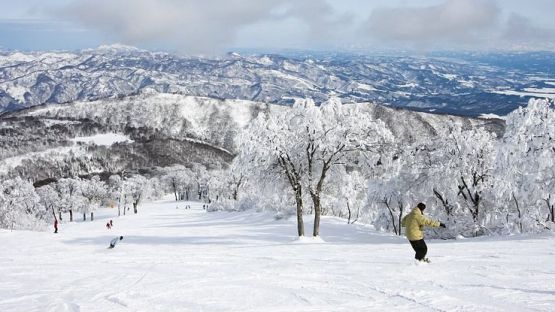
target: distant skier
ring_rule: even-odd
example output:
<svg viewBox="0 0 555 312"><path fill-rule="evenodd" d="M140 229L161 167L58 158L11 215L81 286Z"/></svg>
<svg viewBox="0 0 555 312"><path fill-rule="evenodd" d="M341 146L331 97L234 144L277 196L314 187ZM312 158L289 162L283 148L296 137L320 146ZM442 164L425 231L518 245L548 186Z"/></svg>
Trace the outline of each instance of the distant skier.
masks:
<svg viewBox="0 0 555 312"><path fill-rule="evenodd" d="M106 228L109 229L111 229L110 223L108 221L106 224Z"/></svg>
<svg viewBox="0 0 555 312"><path fill-rule="evenodd" d="M117 243L123 239L123 236L118 236L120 237L117 237L111 240L109 248L114 248Z"/></svg>
<svg viewBox="0 0 555 312"><path fill-rule="evenodd" d="M110 218L109 225L110 223L110 228L113 227L113 222Z"/></svg>
<svg viewBox="0 0 555 312"><path fill-rule="evenodd" d="M54 224L54 229L55 229L54 233L58 233L58 221L56 218Z"/></svg>
<svg viewBox="0 0 555 312"><path fill-rule="evenodd" d="M419 203L411 212L402 219L402 226L406 228L406 236L415 252L415 259L421 262L425 262L430 263L429 259L425 257L427 253L427 246L424 240L423 228L424 226L433 227L440 227L444 228L446 227L444 223L434 220L428 218L423 215L423 212L426 207L424 203Z"/></svg>

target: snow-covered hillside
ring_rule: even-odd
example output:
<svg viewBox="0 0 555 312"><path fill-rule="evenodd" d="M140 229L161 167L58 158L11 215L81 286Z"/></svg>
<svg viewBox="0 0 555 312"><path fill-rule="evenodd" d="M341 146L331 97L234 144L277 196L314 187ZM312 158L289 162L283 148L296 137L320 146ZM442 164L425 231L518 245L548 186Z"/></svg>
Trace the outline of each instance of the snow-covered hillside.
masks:
<svg viewBox="0 0 555 312"><path fill-rule="evenodd" d="M484 113L495 113L503 115L526 103L528 94L521 97L519 92L531 88L537 90L548 87L547 83L555 79L550 73L551 68L545 68L545 73L489 65L470 59L463 61L454 57L416 57L351 55L345 54L253 55L244 56L234 53L222 58L181 57L165 53L150 52L123 46L106 46L101 48L69 53L65 52L0 52L0 112L14 110L49 103L64 103L122 97L150 91L226 99L238 99L281 104L290 104L297 98L312 98L318 103L326 100L332 91L346 102L370 102L420 110L475 116ZM530 56L529 63L539 63L534 56ZM507 56L500 54L498 58L503 59Z"/></svg>
<svg viewBox="0 0 555 312"><path fill-rule="evenodd" d="M52 105L41 107L22 112L16 116L28 116L61 120L78 120L89 119L106 126L123 129L144 127L157 130L170 136L181 136L200 139L210 142L223 148L233 149L232 141L224 142L228 131L244 128L256 115L258 111L268 111L284 108L281 106L243 100L225 100L169 94L154 93L152 94L128 97L123 99L113 99L88 102L76 102L70 105Z"/></svg>
<svg viewBox="0 0 555 312"><path fill-rule="evenodd" d="M152 93L117 99L100 100L91 102L77 102L66 105L46 105L10 114L0 120L0 142L0 173L16 173L35 181L60 174L59 163L67 160L81 165L72 164L63 175L88 174L87 169L93 172L118 171L127 167L140 168L155 166L168 166L176 163L189 164L196 162L211 166L228 163L237 152L236 140L245 126L260 114L269 114L288 109L288 106L276 105L243 100L225 100L169 94ZM424 113L386 107L368 103L358 103L360 111L384 122L392 133L401 141L410 141L417 137L427 137L436 135L438 130L448 125L459 124L466 128L484 127L499 134L503 133L503 124L498 120L485 120ZM114 133L125 135L126 139L110 146L98 145L80 143L81 151L68 157L68 148L82 137L106 136ZM31 160L29 155L39 156Z"/></svg>
<svg viewBox="0 0 555 312"><path fill-rule="evenodd" d="M326 311L552 311L555 304L554 260L555 238L552 234L540 236L489 237L451 241L428 240L430 264L415 264L413 251L404 238L375 232L371 227L348 225L343 219L325 218L322 225L322 241L295 241L295 224L293 220L274 220L271 215L250 212L234 213L205 213L200 202L179 202L177 210L175 201L161 201L146 204L139 208L139 214L117 218L117 209L105 209L98 212L95 222L61 223L59 234L0 230L3 251L0 260L0 310L5 312L20 311ZM113 249L106 249L110 240L121 234L125 238ZM104 225L111 218L115 226L109 231ZM192 209L184 210L185 205L191 205Z"/></svg>

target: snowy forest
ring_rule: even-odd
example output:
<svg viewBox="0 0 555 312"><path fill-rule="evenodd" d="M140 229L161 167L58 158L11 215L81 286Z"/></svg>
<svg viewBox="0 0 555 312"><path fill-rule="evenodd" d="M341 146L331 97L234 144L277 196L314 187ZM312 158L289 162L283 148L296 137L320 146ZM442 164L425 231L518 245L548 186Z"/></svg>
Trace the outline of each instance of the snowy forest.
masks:
<svg viewBox="0 0 555 312"><path fill-rule="evenodd" d="M502 235L555 229L555 122L554 103L546 100L533 100L505 117L505 132L500 136L485 127L467 127L463 124L447 123L433 130L435 136L423 136L416 132L406 140L398 140L384 122L360 110L358 105L342 104L338 98L332 97L318 106L311 100L299 101L290 108L262 112L235 137L235 156L229 164L212 166L176 164L172 166L154 168L146 172L121 170L112 174L60 177L39 185L18 177L3 180L0 189L0 228L41 230L54 220L71 222L75 219L93 220L95 210L102 206L117 209L118 214L139 213L142 201L172 194L176 201L197 200L206 202L209 211L235 211L252 209L273 212L277 218L297 218L297 236L320 235L320 217L326 215L344 218L346 223L372 224L376 229L401 235L400 219L420 201L428 204L427 214L446 223L449 230L429 233L432 237L453 238L459 236ZM303 215L314 217L314 228L305 230Z"/></svg>

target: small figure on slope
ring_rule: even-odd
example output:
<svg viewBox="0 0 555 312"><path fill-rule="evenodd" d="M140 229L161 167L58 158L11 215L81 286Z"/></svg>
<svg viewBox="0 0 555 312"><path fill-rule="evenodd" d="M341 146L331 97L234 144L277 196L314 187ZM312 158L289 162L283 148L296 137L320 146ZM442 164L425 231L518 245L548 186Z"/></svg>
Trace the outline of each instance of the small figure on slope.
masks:
<svg viewBox="0 0 555 312"><path fill-rule="evenodd" d="M425 257L427 253L427 246L424 240L423 230L424 226L433 227L439 227L446 228L445 224L435 220L430 219L424 216L423 212L426 207L424 203L419 203L411 212L402 219L402 226L406 228L406 236L415 252L415 259L421 262L425 262L430 263L429 259Z"/></svg>
<svg viewBox="0 0 555 312"><path fill-rule="evenodd" d="M111 240L109 248L114 248L117 243L123 239L123 236L118 236L120 237L117 237Z"/></svg>

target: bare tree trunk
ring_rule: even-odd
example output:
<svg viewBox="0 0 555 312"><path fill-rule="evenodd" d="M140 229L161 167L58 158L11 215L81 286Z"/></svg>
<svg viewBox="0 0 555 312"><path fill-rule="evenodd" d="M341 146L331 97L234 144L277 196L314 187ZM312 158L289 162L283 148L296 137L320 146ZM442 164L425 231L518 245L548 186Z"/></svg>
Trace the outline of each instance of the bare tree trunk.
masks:
<svg viewBox="0 0 555 312"><path fill-rule="evenodd" d="M551 193L546 200L545 198L544 200L546 203L548 210L548 214L547 221L555 222L555 213L554 215L555 209L555 204L551 204Z"/></svg>
<svg viewBox="0 0 555 312"><path fill-rule="evenodd" d="M319 236L319 231L321 215L322 210L321 205L320 198L319 194L316 194L312 195L311 193L314 205L314 212L315 214L314 219L313 236L315 237Z"/></svg>
<svg viewBox="0 0 555 312"><path fill-rule="evenodd" d="M346 144L339 144L334 152L326 158L322 159L322 168L316 186L313 185L313 164L318 161L315 157L318 148L313 137L308 128L306 129L309 135L307 148L306 149L306 156L308 168L309 191L313 200L315 212L313 236L319 236L319 230L321 213L322 209L321 204L321 195L327 172L331 167L344 149Z"/></svg>
<svg viewBox="0 0 555 312"><path fill-rule="evenodd" d="M512 195L512 196L515 203L516 208L518 215L519 229L521 234L523 232L522 217L521 212L518 201L515 196L513 192Z"/></svg>
<svg viewBox="0 0 555 312"><path fill-rule="evenodd" d="M298 186L298 188L295 193L296 202L297 210L296 208L297 216L297 225L298 235L299 237L304 236L304 228L303 211L302 190L300 186Z"/></svg>
<svg viewBox="0 0 555 312"><path fill-rule="evenodd" d="M238 198L239 188L240 188L244 177L243 174L241 174L238 180L235 181L234 185L233 196L233 200L237 200Z"/></svg>
<svg viewBox="0 0 555 312"><path fill-rule="evenodd" d="M136 215L138 211L138 202L133 202L133 206L134 212Z"/></svg>
<svg viewBox="0 0 555 312"><path fill-rule="evenodd" d="M72 209L69 210L70 218L70 222L73 222L73 213Z"/></svg>
<svg viewBox="0 0 555 312"><path fill-rule="evenodd" d="M62 213L60 210L58 212L59 218L60 223L62 220Z"/></svg>
<svg viewBox="0 0 555 312"><path fill-rule="evenodd" d="M348 200L347 201L348 217L348 224L350 224L351 216L351 211Z"/></svg>
<svg viewBox="0 0 555 312"><path fill-rule="evenodd" d="M309 144L307 148L308 169L309 175L309 183L310 187L309 191L312 199L315 212L314 221L313 237L319 236L319 231L322 208L321 205L321 194L326 176L327 172L330 168L335 156L338 152L331 155L328 159L323 162L322 167L318 181L315 188L313 187L312 180L312 168L314 157L315 152L315 148L313 144Z"/></svg>
<svg viewBox="0 0 555 312"><path fill-rule="evenodd" d="M441 193L434 188L433 187L433 192L436 198L439 199L443 206L448 217L449 216L450 216L452 212L453 207L450 205L449 204L448 200L443 197Z"/></svg>
<svg viewBox="0 0 555 312"><path fill-rule="evenodd" d="M83 213L83 221L86 221L86 213Z"/></svg>
<svg viewBox="0 0 555 312"><path fill-rule="evenodd" d="M357 208L356 212L356 216L354 216L352 215L352 211L351 211L349 203L347 201L348 215L348 224L353 224L357 221L358 221L359 216L360 212L360 208ZM354 219L352 221L350 220L354 217Z"/></svg>
<svg viewBox="0 0 555 312"><path fill-rule="evenodd" d="M290 185L295 194L296 205L297 221L297 228L299 237L304 236L304 229L303 210L302 187L300 181L300 177L299 172L290 158L287 154L283 154L278 157L278 162L280 166L283 170L287 177Z"/></svg>
<svg viewBox="0 0 555 312"><path fill-rule="evenodd" d="M470 200L472 207L472 209L469 205L468 208L472 216L474 223L477 224L478 222L479 210L479 206L481 199L480 195L477 191L472 192L469 187L464 178L465 177L460 177L462 183L463 184L459 186L459 195L462 195L465 200ZM466 195L465 193L466 190Z"/></svg>
<svg viewBox="0 0 555 312"><path fill-rule="evenodd" d="M397 230L397 225L396 227L395 219L392 208L390 206L391 198L389 198L385 197L382 202L383 203L384 203L387 208L389 212L393 228L396 235L400 235Z"/></svg>
<svg viewBox="0 0 555 312"><path fill-rule="evenodd" d="M551 222L555 222L555 204L554 204L552 205L551 206Z"/></svg>
<svg viewBox="0 0 555 312"><path fill-rule="evenodd" d="M178 201L178 197L177 186L175 178L172 177L171 180L171 182L175 198L176 201Z"/></svg>
<svg viewBox="0 0 555 312"><path fill-rule="evenodd" d="M91 212L91 219L90 217L91 221L94 221L94 214L95 213Z"/></svg>

